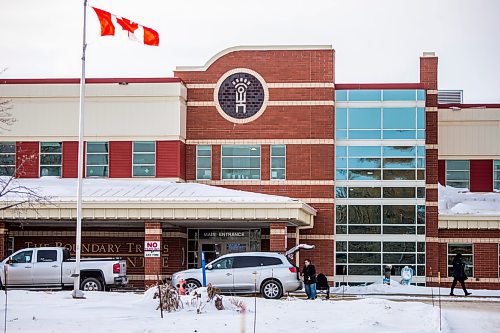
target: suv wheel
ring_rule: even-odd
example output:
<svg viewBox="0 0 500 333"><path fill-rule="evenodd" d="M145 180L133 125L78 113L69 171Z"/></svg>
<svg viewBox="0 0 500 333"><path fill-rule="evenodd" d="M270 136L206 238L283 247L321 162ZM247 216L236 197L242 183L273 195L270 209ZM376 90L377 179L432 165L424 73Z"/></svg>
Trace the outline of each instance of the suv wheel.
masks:
<svg viewBox="0 0 500 333"><path fill-rule="evenodd" d="M283 296L283 292L282 287L279 281L275 280L269 280L265 282L264 283L261 288L261 294L267 299L278 299L282 297Z"/></svg>
<svg viewBox="0 0 500 333"><path fill-rule="evenodd" d="M188 294L193 290L197 288L201 287L201 283L196 280L192 279L187 279L186 282L185 287L186 285L185 291L186 289L186 294Z"/></svg>

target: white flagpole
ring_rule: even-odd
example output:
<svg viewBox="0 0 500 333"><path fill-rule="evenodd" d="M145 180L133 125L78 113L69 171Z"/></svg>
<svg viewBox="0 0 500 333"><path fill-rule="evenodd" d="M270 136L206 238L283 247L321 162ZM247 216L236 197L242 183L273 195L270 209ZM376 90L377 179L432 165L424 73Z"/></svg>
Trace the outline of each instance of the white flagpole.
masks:
<svg viewBox="0 0 500 333"><path fill-rule="evenodd" d="M79 130L78 153L78 171L77 194L77 210L76 233L76 262L74 275L74 289L72 294L73 298L83 298L83 294L80 290L80 270L81 248L82 200L83 159L84 155L83 147L84 129L84 118L85 96L85 61L87 44L86 43L86 18L87 0L84 0L84 17L83 32L82 63L82 68L80 84L80 94L79 117Z"/></svg>

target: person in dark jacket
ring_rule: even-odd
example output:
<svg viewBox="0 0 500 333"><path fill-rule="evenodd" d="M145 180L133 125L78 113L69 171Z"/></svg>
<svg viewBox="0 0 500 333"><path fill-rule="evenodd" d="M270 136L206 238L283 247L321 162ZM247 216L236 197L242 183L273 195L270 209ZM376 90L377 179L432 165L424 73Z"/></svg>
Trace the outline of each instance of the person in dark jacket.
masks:
<svg viewBox="0 0 500 333"><path fill-rule="evenodd" d="M453 275L454 279L452 283L451 288L450 296L454 296L453 292L455 287L458 281L461 285L466 297L467 296L471 294L471 293L467 291L465 284L465 279L466 281L467 277L465 273L465 264L462 259L462 255L461 253L457 253L454 258L452 263L453 267Z"/></svg>
<svg viewBox="0 0 500 333"><path fill-rule="evenodd" d="M302 270L302 275L304 280L305 290L307 295L307 299L316 299L316 273L315 266L310 263L312 262L308 259L306 259L304 263L304 266Z"/></svg>

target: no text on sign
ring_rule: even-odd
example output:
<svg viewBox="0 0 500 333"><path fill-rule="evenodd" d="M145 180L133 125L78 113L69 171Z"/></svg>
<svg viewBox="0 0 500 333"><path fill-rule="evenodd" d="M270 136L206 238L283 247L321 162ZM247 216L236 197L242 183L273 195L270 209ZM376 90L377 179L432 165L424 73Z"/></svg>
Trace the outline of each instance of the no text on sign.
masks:
<svg viewBox="0 0 500 333"><path fill-rule="evenodd" d="M144 250L144 252L151 251L161 251L161 242L159 241L145 241Z"/></svg>

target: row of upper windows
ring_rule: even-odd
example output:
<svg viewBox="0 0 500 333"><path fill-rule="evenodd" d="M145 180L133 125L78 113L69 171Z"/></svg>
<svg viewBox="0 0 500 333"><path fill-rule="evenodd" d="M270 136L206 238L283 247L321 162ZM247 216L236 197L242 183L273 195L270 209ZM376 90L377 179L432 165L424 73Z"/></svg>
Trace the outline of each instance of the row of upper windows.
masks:
<svg viewBox="0 0 500 333"><path fill-rule="evenodd" d="M336 154L335 162L336 168L336 180L425 180L425 146L336 146L335 150Z"/></svg>
<svg viewBox="0 0 500 333"><path fill-rule="evenodd" d="M154 177L156 173L155 171L156 161L156 146L155 142L145 142L139 141L133 142L132 169L132 175L135 177ZM109 142L86 142L86 146L85 150L86 154L85 160L86 164L86 176L91 177L108 177L109 173ZM39 176L62 176L62 142L40 142L39 171ZM12 142L0 142L0 176L10 176L14 174L16 166L16 144Z"/></svg>
<svg viewBox="0 0 500 333"><path fill-rule="evenodd" d="M261 180L261 145L222 145L221 150L221 180ZM270 145L270 180L284 180L286 177L286 145ZM212 149L211 145L198 145L196 149L196 176L198 180L210 180L212 177Z"/></svg>
<svg viewBox="0 0 500 333"><path fill-rule="evenodd" d="M470 188L470 160L447 160L445 165L446 169L446 175L445 177L446 185L458 188ZM493 160L493 190L500 190L500 160Z"/></svg>
<svg viewBox="0 0 500 333"><path fill-rule="evenodd" d="M336 140L355 139L425 139L425 109L421 107L376 108L335 108Z"/></svg>
<svg viewBox="0 0 500 333"><path fill-rule="evenodd" d="M396 90L390 89L392 90L336 90L335 94L335 98L336 102L353 101L353 102L376 101L425 101L425 90L418 89L418 90L411 89L409 90Z"/></svg>

